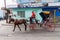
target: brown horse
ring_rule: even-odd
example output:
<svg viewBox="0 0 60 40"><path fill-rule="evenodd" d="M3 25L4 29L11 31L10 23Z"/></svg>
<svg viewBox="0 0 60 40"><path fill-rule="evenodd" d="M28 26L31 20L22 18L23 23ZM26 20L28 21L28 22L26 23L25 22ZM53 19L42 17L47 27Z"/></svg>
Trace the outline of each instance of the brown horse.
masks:
<svg viewBox="0 0 60 40"><path fill-rule="evenodd" d="M14 19L12 17L10 20L9 18L9 23L14 22Z"/></svg>
<svg viewBox="0 0 60 40"><path fill-rule="evenodd" d="M20 31L22 30L20 28L19 25L24 24L25 28L25 32L27 28L27 20L23 19L18 20L11 18L9 21L9 23L14 22L14 27L13 32L14 32L17 25ZM40 23L38 23L38 20L35 20L36 24L40 25ZM32 19L30 19L30 23L32 23L32 20L31 22Z"/></svg>
<svg viewBox="0 0 60 40"><path fill-rule="evenodd" d="M14 32L17 25L19 29L21 32L21 27L20 29L19 25L24 24L25 28L25 32L27 28L27 25L25 24L27 24L25 19L21 19L19 20L15 20L14 23L14 27L13 32Z"/></svg>
<svg viewBox="0 0 60 40"><path fill-rule="evenodd" d="M20 29L19 25L24 24L25 28L25 32L27 28L27 24L26 26L27 22L25 19L16 20L18 19L14 20L16 19L11 19L10 18L9 23L14 22L14 27L13 32L14 32L17 25L19 29L21 32L21 27Z"/></svg>

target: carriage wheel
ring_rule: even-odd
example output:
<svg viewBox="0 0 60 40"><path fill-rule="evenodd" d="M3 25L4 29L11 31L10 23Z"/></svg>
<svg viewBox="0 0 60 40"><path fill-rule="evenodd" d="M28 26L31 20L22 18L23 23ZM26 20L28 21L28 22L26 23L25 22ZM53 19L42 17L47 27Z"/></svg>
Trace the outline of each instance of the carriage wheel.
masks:
<svg viewBox="0 0 60 40"><path fill-rule="evenodd" d="M53 31L51 32L55 31L55 25L54 24L49 22L47 26L48 26L47 30L48 28L48 31Z"/></svg>

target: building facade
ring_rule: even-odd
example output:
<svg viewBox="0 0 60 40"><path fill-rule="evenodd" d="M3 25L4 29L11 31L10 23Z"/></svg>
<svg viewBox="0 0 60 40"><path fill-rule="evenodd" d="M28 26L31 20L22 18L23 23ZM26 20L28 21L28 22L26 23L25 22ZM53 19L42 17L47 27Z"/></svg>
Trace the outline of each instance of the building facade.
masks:
<svg viewBox="0 0 60 40"><path fill-rule="evenodd" d="M60 0L17 0L17 3L23 3L34 2L38 2L43 3L46 2L44 3L49 2L60 2Z"/></svg>
<svg viewBox="0 0 60 40"><path fill-rule="evenodd" d="M17 16L15 17L16 19L21 19L21 18L29 19L29 17L31 17L32 11L34 11L36 15L36 18L37 20L40 20L41 23L42 19L41 16L39 15L40 12L42 12L42 11L51 11L52 12L53 11L54 12L54 10L56 10L56 14L57 16L60 16L60 13L58 9L58 7L52 7L57 5L57 6L59 6L59 5L57 5L57 3L56 2L58 2L58 0L17 0L18 4L21 4L15 8L11 8L14 15L15 14ZM44 5L40 3L50 3L48 5L45 5L45 4ZM52 5L50 5L52 1ZM51 6L50 8L49 6ZM31 3L31 2L33 2ZM51 10L53 10L51 11ZM57 14L57 13L59 13ZM36 2L36 3L35 3ZM25 4L26 3L26 4ZM22 4L22 5L21 5ZM55 5L56 4L56 5ZM58 15L59 14L59 15Z"/></svg>
<svg viewBox="0 0 60 40"><path fill-rule="evenodd" d="M13 18L18 19L28 19L28 21L32 14L32 11L34 11L36 15L36 19L39 20L40 20L41 23L42 19L40 15L39 14L42 10L42 8L37 8L39 7L33 8L35 7L31 7L27 8L11 8L14 15L15 13L16 17Z"/></svg>

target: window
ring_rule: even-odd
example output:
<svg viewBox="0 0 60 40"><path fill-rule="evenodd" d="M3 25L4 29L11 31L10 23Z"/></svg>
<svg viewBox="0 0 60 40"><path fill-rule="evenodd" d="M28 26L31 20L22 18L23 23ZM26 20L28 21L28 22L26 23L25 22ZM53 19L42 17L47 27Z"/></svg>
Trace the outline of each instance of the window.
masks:
<svg viewBox="0 0 60 40"><path fill-rule="evenodd" d="M25 11L18 11L18 16L23 17L25 17Z"/></svg>

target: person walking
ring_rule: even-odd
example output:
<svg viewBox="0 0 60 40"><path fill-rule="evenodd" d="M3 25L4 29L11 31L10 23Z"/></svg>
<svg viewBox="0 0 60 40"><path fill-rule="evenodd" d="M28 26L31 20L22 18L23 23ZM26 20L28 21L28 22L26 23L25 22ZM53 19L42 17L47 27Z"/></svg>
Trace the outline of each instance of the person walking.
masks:
<svg viewBox="0 0 60 40"><path fill-rule="evenodd" d="M10 10L9 9L5 9L6 13L5 11L5 15L6 23L8 23L8 19L10 12Z"/></svg>

